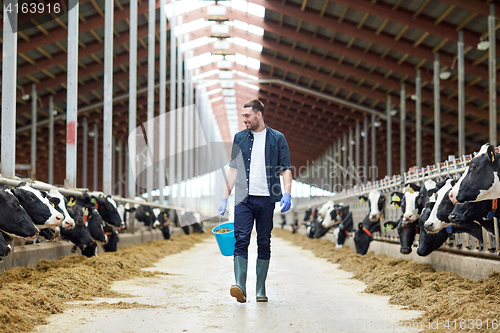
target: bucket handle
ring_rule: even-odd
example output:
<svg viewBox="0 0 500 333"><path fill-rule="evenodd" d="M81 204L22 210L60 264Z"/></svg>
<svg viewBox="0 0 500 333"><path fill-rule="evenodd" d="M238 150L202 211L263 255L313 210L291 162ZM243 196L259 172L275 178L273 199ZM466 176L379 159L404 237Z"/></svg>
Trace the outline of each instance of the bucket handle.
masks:
<svg viewBox="0 0 500 333"><path fill-rule="evenodd" d="M223 215L219 214L219 222L218 226L220 226L222 224L221 221L222 216ZM232 216L229 212L229 211L224 212L226 213L230 216L232 217Z"/></svg>

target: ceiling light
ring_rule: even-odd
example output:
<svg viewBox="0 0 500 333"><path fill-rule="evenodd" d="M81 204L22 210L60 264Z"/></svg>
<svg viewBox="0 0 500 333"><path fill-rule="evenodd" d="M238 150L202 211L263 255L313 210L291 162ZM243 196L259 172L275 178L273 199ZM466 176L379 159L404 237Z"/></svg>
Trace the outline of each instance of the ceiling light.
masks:
<svg viewBox="0 0 500 333"><path fill-rule="evenodd" d="M364 137L365 136L365 132L363 131L360 133L361 137Z"/></svg>
<svg viewBox="0 0 500 333"><path fill-rule="evenodd" d="M451 76L451 72L449 71L441 71L439 75L440 79L445 80L449 79Z"/></svg>
<svg viewBox="0 0 500 333"><path fill-rule="evenodd" d="M24 101L28 101L30 99L30 95L29 94L25 94L20 98Z"/></svg>
<svg viewBox="0 0 500 333"><path fill-rule="evenodd" d="M374 126L378 128L379 127L381 126L381 123L377 121L376 120L373 124Z"/></svg>
<svg viewBox="0 0 500 333"><path fill-rule="evenodd" d="M477 44L477 48L478 50L483 51L488 50L490 45L489 41L482 41Z"/></svg>
<svg viewBox="0 0 500 333"><path fill-rule="evenodd" d="M410 98L411 100L416 101L417 101L417 95L413 94L410 96Z"/></svg>
<svg viewBox="0 0 500 333"><path fill-rule="evenodd" d="M392 109L394 110L391 110L390 114L392 115L390 116L394 116L397 115L398 111L396 109Z"/></svg>

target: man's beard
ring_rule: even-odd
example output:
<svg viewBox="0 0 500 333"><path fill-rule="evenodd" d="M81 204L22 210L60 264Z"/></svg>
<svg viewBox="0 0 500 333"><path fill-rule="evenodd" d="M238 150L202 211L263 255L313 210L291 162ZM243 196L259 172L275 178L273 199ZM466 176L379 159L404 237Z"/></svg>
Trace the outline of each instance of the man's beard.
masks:
<svg viewBox="0 0 500 333"><path fill-rule="evenodd" d="M259 123L257 122L255 123L250 123L250 125L248 127L249 130L254 131L259 127Z"/></svg>

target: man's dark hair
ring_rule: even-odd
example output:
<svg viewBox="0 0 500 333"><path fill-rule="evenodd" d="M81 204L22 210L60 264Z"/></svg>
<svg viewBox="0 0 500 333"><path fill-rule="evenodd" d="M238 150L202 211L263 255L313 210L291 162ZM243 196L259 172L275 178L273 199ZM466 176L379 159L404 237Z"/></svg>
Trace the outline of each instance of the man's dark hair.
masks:
<svg viewBox="0 0 500 333"><path fill-rule="evenodd" d="M242 106L245 108L251 107L254 111L256 114L259 110L262 114L263 117L264 113L264 105L261 101L257 99L253 99L253 100L248 101Z"/></svg>

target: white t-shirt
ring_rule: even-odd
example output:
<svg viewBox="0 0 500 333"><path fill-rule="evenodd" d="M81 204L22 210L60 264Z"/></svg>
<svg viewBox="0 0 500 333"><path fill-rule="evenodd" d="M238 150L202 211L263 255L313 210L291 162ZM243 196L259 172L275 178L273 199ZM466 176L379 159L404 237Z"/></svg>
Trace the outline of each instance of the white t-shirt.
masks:
<svg viewBox="0 0 500 333"><path fill-rule="evenodd" d="M262 131L258 132L252 132L254 137L253 141L253 145L251 149L251 158L249 178L249 195L260 196L270 196L269 192L267 180L265 158L265 145L267 128Z"/></svg>

